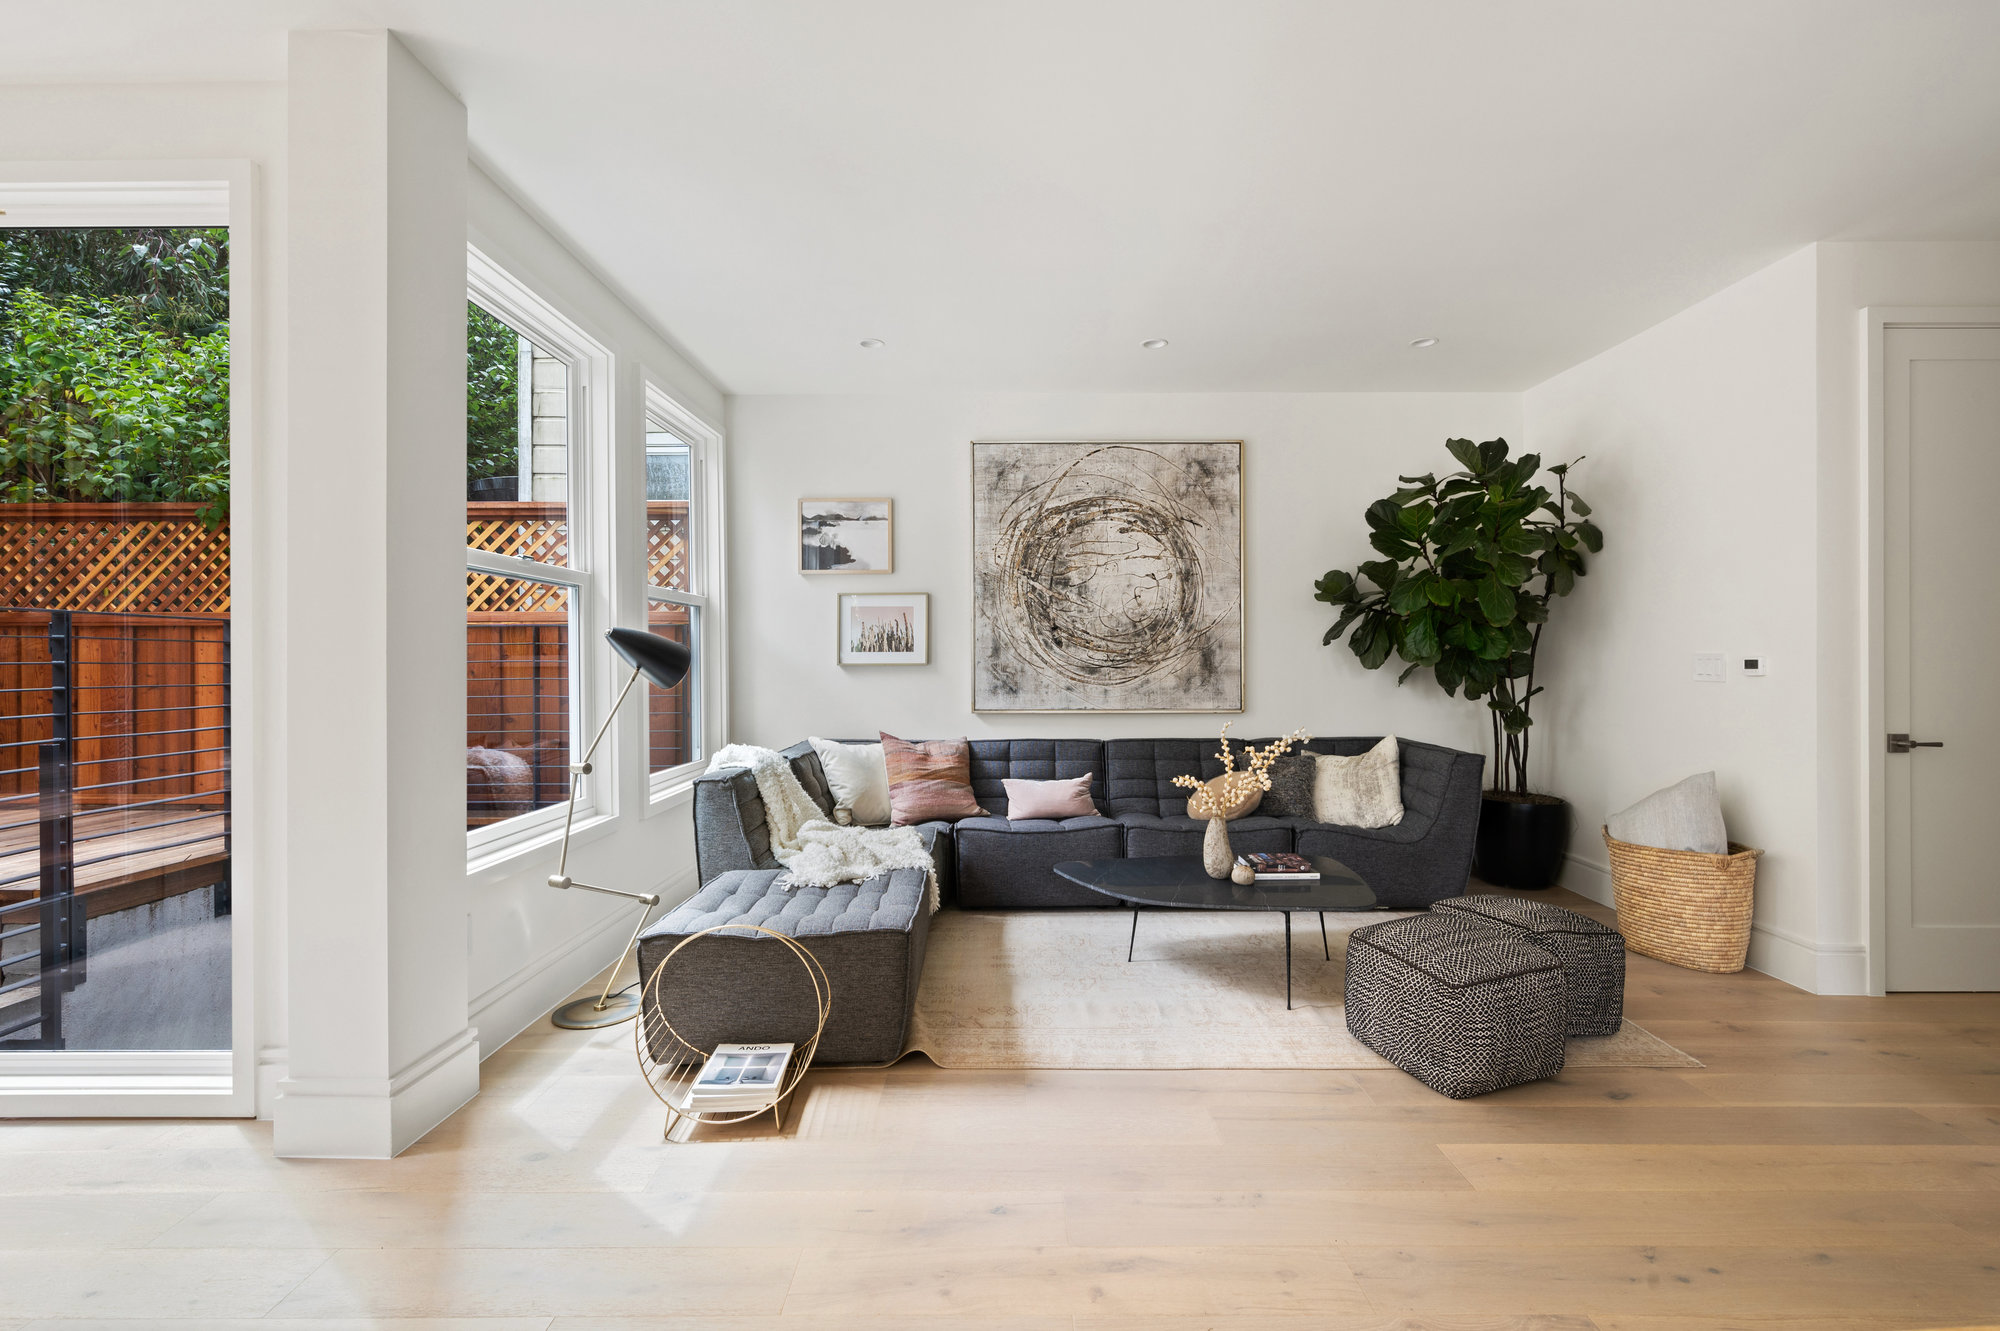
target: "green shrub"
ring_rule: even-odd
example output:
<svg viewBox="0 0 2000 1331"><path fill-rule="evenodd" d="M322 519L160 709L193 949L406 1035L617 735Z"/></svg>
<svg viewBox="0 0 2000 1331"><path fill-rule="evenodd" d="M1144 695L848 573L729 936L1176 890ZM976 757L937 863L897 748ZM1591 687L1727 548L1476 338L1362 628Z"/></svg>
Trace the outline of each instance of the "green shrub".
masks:
<svg viewBox="0 0 2000 1331"><path fill-rule="evenodd" d="M14 290L0 329L0 499L10 502L196 502L211 528L226 518L229 494L229 363L227 326L184 337L159 329L119 298L79 296L51 299L34 289Z"/></svg>

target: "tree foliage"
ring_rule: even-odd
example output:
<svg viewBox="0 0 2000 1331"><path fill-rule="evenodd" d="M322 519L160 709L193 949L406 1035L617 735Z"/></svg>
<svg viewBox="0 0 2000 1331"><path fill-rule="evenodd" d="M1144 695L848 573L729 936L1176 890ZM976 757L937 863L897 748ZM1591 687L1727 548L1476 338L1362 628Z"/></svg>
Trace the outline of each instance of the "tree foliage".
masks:
<svg viewBox="0 0 2000 1331"><path fill-rule="evenodd" d="M1426 668L1445 693L1486 700L1493 726L1496 789L1526 793L1528 745L1533 700L1544 689L1533 681L1539 644L1553 599L1568 595L1586 569L1585 553L1602 549L1602 534L1589 520L1590 506L1567 488L1572 463L1548 467L1555 489L1534 482L1542 461L1535 453L1510 459L1507 442L1452 439L1445 446L1463 469L1443 475L1400 476L1401 489L1366 509L1371 544L1380 556L1353 571L1331 570L1316 582L1316 599L1340 607L1339 618L1323 639L1328 645L1343 636L1365 669L1379 669L1392 655L1406 664L1398 683Z"/></svg>
<svg viewBox="0 0 2000 1331"><path fill-rule="evenodd" d="M467 302L467 482L488 477L517 475L519 470L518 436L519 336L513 328L479 306Z"/></svg>
<svg viewBox="0 0 2000 1331"><path fill-rule="evenodd" d="M226 229L41 229L0 232L0 498L10 502L197 502L204 521L217 526L227 515L229 490L228 254Z"/></svg>

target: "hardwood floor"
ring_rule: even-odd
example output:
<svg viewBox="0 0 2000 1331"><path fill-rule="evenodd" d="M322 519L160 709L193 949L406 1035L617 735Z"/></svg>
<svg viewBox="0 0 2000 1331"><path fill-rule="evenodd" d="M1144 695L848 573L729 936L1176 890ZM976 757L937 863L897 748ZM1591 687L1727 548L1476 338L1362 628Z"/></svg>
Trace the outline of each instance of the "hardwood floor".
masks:
<svg viewBox="0 0 2000 1331"><path fill-rule="evenodd" d="M1911 995L1882 1000L1815 998L1760 975L1707 976L1632 957L1627 1014L1705 1062L1702 1069L1585 1071L1468 1102L1445 1101L1396 1072L946 1072L918 1058L885 1070L815 1072L781 1133L766 1120L663 1145L661 1108L634 1072L630 1032L530 1031L486 1061L481 1097L395 1162L287 1162L271 1157L268 1125L247 1123L19 1123L0 1126L0 1328L406 1328L410 1331L875 1331L944 1326L981 1331L1896 1331L2000 1323L2000 995Z"/></svg>

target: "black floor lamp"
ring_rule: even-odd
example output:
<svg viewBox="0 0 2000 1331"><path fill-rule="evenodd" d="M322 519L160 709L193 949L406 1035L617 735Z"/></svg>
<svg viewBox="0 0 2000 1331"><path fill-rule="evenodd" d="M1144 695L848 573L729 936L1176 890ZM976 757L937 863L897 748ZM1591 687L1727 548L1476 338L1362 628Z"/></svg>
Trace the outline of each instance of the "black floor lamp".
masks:
<svg viewBox="0 0 2000 1331"><path fill-rule="evenodd" d="M570 1029L592 1029L615 1025L634 1018L641 1001L636 992L611 994L625 954L634 946L652 908L660 903L657 894L632 892L578 881L568 876L566 868L573 817L583 778L592 772L591 759L627 697L642 675L660 690L671 690L683 681L691 665L689 647L657 634L630 628L613 628L605 634L614 652L634 669L581 760L569 765L572 781L557 872L546 880L551 887L566 890L574 888L638 901L642 908L630 940L613 967L603 993L596 999L577 999L557 1009L550 1018L555 1026Z"/></svg>

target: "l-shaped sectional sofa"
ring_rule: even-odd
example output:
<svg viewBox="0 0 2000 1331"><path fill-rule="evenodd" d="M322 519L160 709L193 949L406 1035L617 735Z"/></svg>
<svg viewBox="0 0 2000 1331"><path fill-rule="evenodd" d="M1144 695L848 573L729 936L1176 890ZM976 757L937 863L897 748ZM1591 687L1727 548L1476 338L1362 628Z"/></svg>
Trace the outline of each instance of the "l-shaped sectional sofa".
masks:
<svg viewBox="0 0 2000 1331"><path fill-rule="evenodd" d="M972 789L989 816L920 825L946 902L970 910L1110 907L1120 903L1055 876L1053 865L1071 860L1199 854L1206 823L1185 816L1187 791L1171 783L1180 774L1212 778L1221 772L1214 739L995 739L970 741ZM925 873L906 869L840 887L790 889L781 882L760 793L749 768L726 768L701 776L695 786L694 814L700 889L644 932L639 951L642 976L648 977L677 942L698 930L755 924L801 939L825 969L834 988L832 1011L816 1055L819 1063L877 1064L902 1055L931 924ZM1230 822L1231 843L1237 851L1291 851L1334 857L1359 874L1386 908L1418 909L1465 891L1481 804L1482 757L1399 737L1403 820L1392 827L1364 829L1256 814ZM766 937L747 931L711 937L681 955L660 994L678 1030L704 1048L721 1041L802 1040L812 1027L812 1002L796 960ZM1008 820L1004 778L1075 778L1089 773L1095 814L1058 820ZM835 804L812 744L802 742L782 751L805 791L829 815ZM1380 737L1312 739L1309 751L1346 756L1368 751Z"/></svg>

